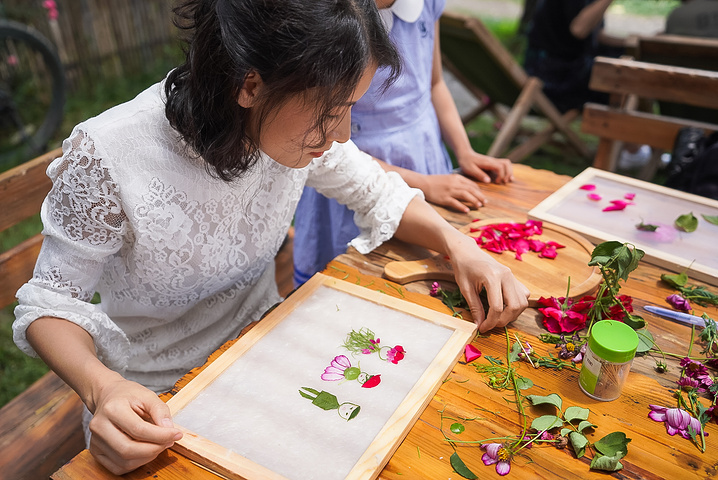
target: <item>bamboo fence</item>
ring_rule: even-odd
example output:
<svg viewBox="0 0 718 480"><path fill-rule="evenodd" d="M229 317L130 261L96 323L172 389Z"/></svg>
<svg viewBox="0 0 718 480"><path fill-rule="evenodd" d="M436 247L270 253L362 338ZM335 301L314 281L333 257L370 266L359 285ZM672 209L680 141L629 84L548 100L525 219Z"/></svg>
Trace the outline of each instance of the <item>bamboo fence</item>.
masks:
<svg viewBox="0 0 718 480"><path fill-rule="evenodd" d="M170 63L180 48L176 28L172 23L172 0L55 0L58 18L51 18L43 0L0 0L5 17L30 25L49 39L56 47L65 68L69 89L78 89L90 83L110 77L123 76L154 71L157 65Z"/></svg>

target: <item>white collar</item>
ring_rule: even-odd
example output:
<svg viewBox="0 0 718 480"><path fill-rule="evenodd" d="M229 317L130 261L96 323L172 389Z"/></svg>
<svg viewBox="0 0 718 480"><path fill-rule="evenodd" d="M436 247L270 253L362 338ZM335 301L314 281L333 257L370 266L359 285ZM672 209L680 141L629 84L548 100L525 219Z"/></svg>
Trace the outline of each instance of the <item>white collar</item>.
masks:
<svg viewBox="0 0 718 480"><path fill-rule="evenodd" d="M390 32L393 26L393 17L395 16L408 23L413 23L417 21L424 7L424 0L396 0L392 6L379 10L380 15L387 31Z"/></svg>

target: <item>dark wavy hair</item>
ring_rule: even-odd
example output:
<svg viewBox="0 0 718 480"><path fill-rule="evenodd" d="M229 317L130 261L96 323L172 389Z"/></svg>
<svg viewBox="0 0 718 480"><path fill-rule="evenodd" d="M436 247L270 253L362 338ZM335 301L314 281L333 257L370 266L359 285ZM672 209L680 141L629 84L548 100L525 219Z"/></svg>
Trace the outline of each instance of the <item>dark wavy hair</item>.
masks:
<svg viewBox="0 0 718 480"><path fill-rule="evenodd" d="M258 131L250 131L248 110L236 103L246 75L255 70L260 76L264 84L257 103L259 109L259 128L274 110L295 95L305 95L316 107L315 123L307 131L318 128L325 142L327 129L332 120L332 111L350 98L366 68L372 64L391 69L387 87L400 72L400 59L383 26L374 0L185 0L175 8L175 24L186 33L186 61L170 73L165 85L167 118L193 152L204 159L209 172L227 181L241 176L258 158Z"/></svg>

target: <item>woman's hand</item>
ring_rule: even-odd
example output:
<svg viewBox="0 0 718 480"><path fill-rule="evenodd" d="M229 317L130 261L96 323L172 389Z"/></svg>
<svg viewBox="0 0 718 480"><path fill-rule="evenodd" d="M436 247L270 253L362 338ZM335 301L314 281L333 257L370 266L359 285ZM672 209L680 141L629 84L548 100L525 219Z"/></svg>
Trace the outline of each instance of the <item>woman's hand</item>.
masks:
<svg viewBox="0 0 718 480"><path fill-rule="evenodd" d="M139 384L118 377L103 386L95 399L94 416L90 423L91 438L90 443L90 452L100 464L116 475L127 473L151 461L182 437L182 432L173 426L169 409L165 403L161 401L155 393Z"/></svg>
<svg viewBox="0 0 718 480"><path fill-rule="evenodd" d="M462 156L457 156L457 160L462 171L467 175L481 182L487 183L491 183L491 177L488 172L492 173L494 178L494 183L503 184L513 181L513 173L512 162L507 159L502 159L490 157L471 150Z"/></svg>
<svg viewBox="0 0 718 480"><path fill-rule="evenodd" d="M423 181L419 187L424 193L427 200L432 203L450 208L460 212L467 213L471 208L477 209L485 204L487 199L476 182L458 174L447 174L443 175L423 175Z"/></svg>
<svg viewBox="0 0 718 480"><path fill-rule="evenodd" d="M469 305L473 319L478 324L480 333L486 332L496 327L502 327L516 319L528 305L529 290L519 281L515 278L510 269L496 261L476 244L475 240L460 233L463 238L458 238L449 244L449 253L454 269L456 282ZM485 313L479 294L485 287L488 302L489 310Z"/></svg>

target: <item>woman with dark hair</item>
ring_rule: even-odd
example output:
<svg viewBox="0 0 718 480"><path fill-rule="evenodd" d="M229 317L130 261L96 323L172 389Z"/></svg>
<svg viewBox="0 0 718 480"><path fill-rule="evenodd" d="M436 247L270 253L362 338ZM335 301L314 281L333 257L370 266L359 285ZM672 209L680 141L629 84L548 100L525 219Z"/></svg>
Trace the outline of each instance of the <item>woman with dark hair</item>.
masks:
<svg viewBox="0 0 718 480"><path fill-rule="evenodd" d="M189 32L186 62L136 98L77 125L63 145L63 155L47 169L54 185L42 207L45 239L32 279L19 290L13 339L24 352L42 357L80 396L87 408L89 449L98 462L118 475L150 461L182 436L156 393L169 390L184 373L204 362L209 354L280 300L274 280L274 257L282 243L305 183L349 205L356 213L362 234L352 244L366 253L393 235L451 256L457 267L457 280L482 331L511 322L527 306L528 291L508 271L479 249L474 241L449 225L395 174L387 174L349 141L350 107L362 96L379 66L399 70L398 56L387 36L372 0L190 0L177 8L181 26ZM490 308L485 315L478 294L485 286ZM90 302L97 291L101 303Z"/></svg>

